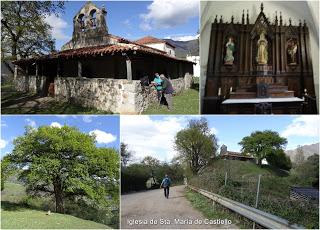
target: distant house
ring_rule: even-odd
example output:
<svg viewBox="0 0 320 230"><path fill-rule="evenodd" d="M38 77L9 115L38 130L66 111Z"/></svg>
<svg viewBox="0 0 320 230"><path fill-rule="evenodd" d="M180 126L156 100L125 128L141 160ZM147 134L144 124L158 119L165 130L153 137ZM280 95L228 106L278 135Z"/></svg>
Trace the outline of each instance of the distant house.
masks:
<svg viewBox="0 0 320 230"><path fill-rule="evenodd" d="M250 156L244 155L238 152L228 151L226 145L222 145L221 147L220 154L220 158L223 159L233 160L246 161L256 162L256 159L254 157Z"/></svg>
<svg viewBox="0 0 320 230"><path fill-rule="evenodd" d="M305 187L292 187L290 191L290 199L295 200L302 201L306 201L313 202L318 204L319 200L319 190L315 188Z"/></svg>
<svg viewBox="0 0 320 230"><path fill-rule="evenodd" d="M175 46L164 40L160 39L151 36L148 36L144 37L135 41L135 43L140 44L138 45L143 45L147 46L151 48L157 49L161 51L165 52L169 55L175 57Z"/></svg>

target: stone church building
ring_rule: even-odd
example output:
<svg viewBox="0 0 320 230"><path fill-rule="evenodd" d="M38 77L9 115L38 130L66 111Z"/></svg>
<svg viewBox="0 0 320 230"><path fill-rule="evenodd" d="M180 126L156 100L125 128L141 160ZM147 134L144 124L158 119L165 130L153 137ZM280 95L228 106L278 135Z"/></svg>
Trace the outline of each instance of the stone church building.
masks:
<svg viewBox="0 0 320 230"><path fill-rule="evenodd" d="M16 89L20 91L36 92L44 96L50 95L59 100L66 101L114 113L141 113L151 103L155 100L155 93L153 87L143 85L140 79L148 76L151 80L156 72L164 75L170 78L177 93L189 88L192 83L193 63L186 60L179 59L160 50L109 34L106 19L107 12L104 7L100 8L88 1L73 18L73 32L72 39L62 47L61 51L38 57L18 60L14 62L15 66L14 80Z"/></svg>

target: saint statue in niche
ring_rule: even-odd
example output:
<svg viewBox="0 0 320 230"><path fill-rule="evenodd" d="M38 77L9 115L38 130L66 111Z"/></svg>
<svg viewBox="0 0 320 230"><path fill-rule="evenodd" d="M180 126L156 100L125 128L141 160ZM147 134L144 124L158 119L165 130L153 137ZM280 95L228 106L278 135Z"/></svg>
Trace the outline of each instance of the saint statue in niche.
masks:
<svg viewBox="0 0 320 230"><path fill-rule="evenodd" d="M229 37L228 43L227 41L225 48L226 46L226 54L224 58L225 63L223 64L228 65L233 65L234 59L233 53L235 50L235 45L233 41L233 38L231 37Z"/></svg>
<svg viewBox="0 0 320 230"><path fill-rule="evenodd" d="M265 36L265 32L263 30L260 35L260 37L257 43L258 47L258 50L256 60L258 64L264 65L268 63L268 53L267 49L268 45L268 42Z"/></svg>
<svg viewBox="0 0 320 230"><path fill-rule="evenodd" d="M287 61L288 59L288 64L295 65L293 64L297 64L297 43L294 39L290 39L289 41L288 39L287 46L287 52L288 56Z"/></svg>

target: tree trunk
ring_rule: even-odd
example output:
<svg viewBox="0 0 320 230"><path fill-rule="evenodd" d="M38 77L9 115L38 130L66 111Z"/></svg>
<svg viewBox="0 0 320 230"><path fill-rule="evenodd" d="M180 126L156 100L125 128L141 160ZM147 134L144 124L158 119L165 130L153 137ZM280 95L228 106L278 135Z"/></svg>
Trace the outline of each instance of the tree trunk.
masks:
<svg viewBox="0 0 320 230"><path fill-rule="evenodd" d="M258 164L261 168L262 163L262 159L260 157L258 160Z"/></svg>
<svg viewBox="0 0 320 230"><path fill-rule="evenodd" d="M17 60L17 41L13 40L13 42L11 48L11 52L13 60Z"/></svg>
<svg viewBox="0 0 320 230"><path fill-rule="evenodd" d="M61 183L62 182L58 181L54 183L54 192L55 196L56 210L57 213L62 213L63 215L64 211L64 207L63 194Z"/></svg>

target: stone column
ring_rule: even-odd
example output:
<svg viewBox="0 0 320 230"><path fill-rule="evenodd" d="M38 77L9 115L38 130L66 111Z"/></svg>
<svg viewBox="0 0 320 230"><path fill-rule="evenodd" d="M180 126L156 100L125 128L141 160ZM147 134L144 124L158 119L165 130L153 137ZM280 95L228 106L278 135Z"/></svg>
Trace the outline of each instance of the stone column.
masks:
<svg viewBox="0 0 320 230"><path fill-rule="evenodd" d="M126 60L126 64L127 76L127 80L132 80L132 71L131 60L129 58Z"/></svg>
<svg viewBox="0 0 320 230"><path fill-rule="evenodd" d="M14 70L14 81L16 81L18 72L18 67L19 66L15 65Z"/></svg>
<svg viewBox="0 0 320 230"><path fill-rule="evenodd" d="M35 74L37 78L39 76L38 72L39 74L39 66L37 62L36 63L36 73Z"/></svg>
<svg viewBox="0 0 320 230"><path fill-rule="evenodd" d="M81 79L82 75L82 64L79 60L78 63L78 77L80 77Z"/></svg>

